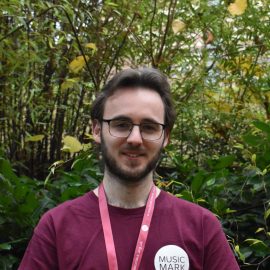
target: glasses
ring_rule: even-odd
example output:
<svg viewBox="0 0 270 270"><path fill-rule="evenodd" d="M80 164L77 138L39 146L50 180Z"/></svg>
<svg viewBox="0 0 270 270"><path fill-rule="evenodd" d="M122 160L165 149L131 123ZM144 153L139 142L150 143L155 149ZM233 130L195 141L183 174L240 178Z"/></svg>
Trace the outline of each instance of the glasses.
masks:
<svg viewBox="0 0 270 270"><path fill-rule="evenodd" d="M165 126L166 125L158 123L152 122L144 122L139 124L135 124L128 120L122 119L102 119L102 121L108 123L110 136L111 135L120 138L128 138L132 131L134 126L138 126L140 131L141 137L145 140L152 141L159 140L161 137L163 133Z"/></svg>

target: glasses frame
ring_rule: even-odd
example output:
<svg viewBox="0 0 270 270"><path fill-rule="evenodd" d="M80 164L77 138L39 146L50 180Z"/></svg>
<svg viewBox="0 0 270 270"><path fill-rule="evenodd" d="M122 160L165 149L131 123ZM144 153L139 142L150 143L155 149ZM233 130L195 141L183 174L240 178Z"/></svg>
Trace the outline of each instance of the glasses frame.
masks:
<svg viewBox="0 0 270 270"><path fill-rule="evenodd" d="M142 139L146 141L155 141L159 140L162 136L166 127L166 126L167 125L156 122L152 122L155 124L159 124L158 125L162 126L162 130L161 134L159 138L153 140L147 139L145 139L142 135L141 130L140 128L142 124L146 124L145 123L135 124L131 121L127 120L126 121L131 123L132 124L132 128L130 130L128 135L123 137L116 136L111 133L111 129L110 122L116 120L121 120L116 118L115 118L113 119L102 119L102 122L104 122L108 123L109 131L110 135L117 138L128 138L132 132L134 127L134 126L138 126L139 128L140 134Z"/></svg>

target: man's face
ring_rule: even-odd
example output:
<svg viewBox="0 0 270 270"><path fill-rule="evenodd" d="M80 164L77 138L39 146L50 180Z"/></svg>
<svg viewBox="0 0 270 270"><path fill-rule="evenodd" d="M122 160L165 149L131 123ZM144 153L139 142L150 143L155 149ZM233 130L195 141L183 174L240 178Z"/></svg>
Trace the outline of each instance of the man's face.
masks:
<svg viewBox="0 0 270 270"><path fill-rule="evenodd" d="M160 139L153 141L147 141L142 138L138 126L134 126L130 135L126 138L119 138L112 136L109 132L109 125L105 122L100 123L96 123L93 127L95 141L101 144L101 149L105 164L105 171L123 181L130 182L141 181L154 170L159 159L162 148L168 144L168 135L165 130ZM143 88L128 88L117 90L112 96L108 98L105 104L103 119L117 119L122 118L130 120L135 124L139 124L143 122L148 121L164 124L164 106L161 97L154 91Z"/></svg>

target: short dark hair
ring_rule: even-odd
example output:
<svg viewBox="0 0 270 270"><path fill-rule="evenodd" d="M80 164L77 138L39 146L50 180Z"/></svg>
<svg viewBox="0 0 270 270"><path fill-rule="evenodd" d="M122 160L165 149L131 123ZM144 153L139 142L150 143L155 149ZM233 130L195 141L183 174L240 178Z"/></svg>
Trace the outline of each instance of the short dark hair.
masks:
<svg viewBox="0 0 270 270"><path fill-rule="evenodd" d="M94 102L91 109L91 117L92 121L96 119L101 122L103 117L105 104L107 99L114 94L115 91L129 87L141 87L149 89L157 92L160 96L163 102L165 110L165 124L167 129L171 131L175 121L176 116L171 96L170 86L166 77L166 76L156 69L152 68L146 68L130 69L132 68L123 70L118 73L106 84L104 86Z"/></svg>

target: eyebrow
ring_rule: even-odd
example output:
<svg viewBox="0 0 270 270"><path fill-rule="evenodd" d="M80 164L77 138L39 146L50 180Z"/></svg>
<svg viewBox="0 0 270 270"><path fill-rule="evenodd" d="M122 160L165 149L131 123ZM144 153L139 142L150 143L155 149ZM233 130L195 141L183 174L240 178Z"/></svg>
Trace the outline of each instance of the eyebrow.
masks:
<svg viewBox="0 0 270 270"><path fill-rule="evenodd" d="M126 116L121 115L117 116L109 119L114 120L126 120L132 122L131 118L130 118Z"/></svg>
<svg viewBox="0 0 270 270"><path fill-rule="evenodd" d="M111 118L111 120L124 120L129 121L133 123L132 119L131 118L124 115L121 115ZM141 123L153 123L165 125L162 123L158 122L155 120L151 118L145 118L141 120Z"/></svg>

